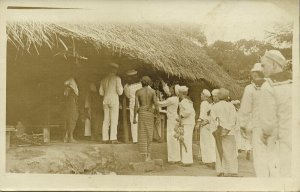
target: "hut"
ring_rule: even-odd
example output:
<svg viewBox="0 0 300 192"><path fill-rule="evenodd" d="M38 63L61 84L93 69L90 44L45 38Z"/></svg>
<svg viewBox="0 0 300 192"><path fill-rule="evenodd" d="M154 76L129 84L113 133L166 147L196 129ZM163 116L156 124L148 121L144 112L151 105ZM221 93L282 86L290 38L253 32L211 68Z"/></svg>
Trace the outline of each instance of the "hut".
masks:
<svg viewBox="0 0 300 192"><path fill-rule="evenodd" d="M200 28L186 24L123 23L111 22L107 23L91 22L65 22L61 21L57 22L28 20L24 21L9 20L6 27L7 33L7 124L13 124L19 120L37 123L57 123L60 118L63 82L71 75L76 77L79 85L80 93L80 108L82 109L88 82L98 82L106 75L107 65L111 60L120 64L120 75L123 79L126 70L136 68L142 75L146 74L155 79L159 76L165 79L179 80L191 86L192 98L197 98L203 88L225 87L230 90L234 98L240 97L242 91L238 84L219 66L207 56L197 32ZM194 106L199 107L199 99Z"/></svg>

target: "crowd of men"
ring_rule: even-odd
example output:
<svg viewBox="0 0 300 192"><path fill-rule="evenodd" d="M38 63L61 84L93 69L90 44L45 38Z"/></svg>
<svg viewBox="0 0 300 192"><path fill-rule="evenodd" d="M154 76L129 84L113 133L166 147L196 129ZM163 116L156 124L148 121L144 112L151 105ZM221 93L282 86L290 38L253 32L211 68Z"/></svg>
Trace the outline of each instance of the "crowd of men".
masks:
<svg viewBox="0 0 300 192"><path fill-rule="evenodd" d="M168 163L178 163L184 166L191 166L193 162L193 135L194 129L200 129L200 150L202 163L216 170L218 176L226 176L233 177L238 176L238 159L239 149L247 150L247 160L250 155L249 151L253 150L253 161L256 177L286 177L291 176L292 140L291 134L292 130L292 74L284 70L286 59L278 50L265 51L259 63L254 64L251 73L251 84L246 86L241 102L237 100L231 101L229 91L225 88L211 90L203 89L201 95L200 116L195 118L195 111L193 107L193 101L188 97L188 86L173 85L169 86L162 81L164 91L168 97L164 100L160 100L152 86L152 82L149 76L144 76L137 81L137 71L131 70L127 72L129 79L127 84L123 88L120 76L117 76L118 64L111 63L111 71L101 82L98 95L96 87L90 86L94 93L93 100L98 100L99 95L103 96L103 105L104 117L102 129L102 139L104 143L118 143L117 136L117 131L119 112L119 96L124 93L129 99L129 105L131 129L133 143L137 143L140 153L146 162L151 159L151 149L155 124L155 116L161 107L167 107L167 139ZM76 102L78 94L78 88L73 78L65 82L66 87L65 94L69 99L67 99L66 127L65 142L74 142L73 133L78 115ZM99 109L93 109L91 104L88 105L95 112L91 121L92 124L96 124ZM182 127L182 132L177 133L178 127ZM182 138L175 137L176 134L182 134Z"/></svg>

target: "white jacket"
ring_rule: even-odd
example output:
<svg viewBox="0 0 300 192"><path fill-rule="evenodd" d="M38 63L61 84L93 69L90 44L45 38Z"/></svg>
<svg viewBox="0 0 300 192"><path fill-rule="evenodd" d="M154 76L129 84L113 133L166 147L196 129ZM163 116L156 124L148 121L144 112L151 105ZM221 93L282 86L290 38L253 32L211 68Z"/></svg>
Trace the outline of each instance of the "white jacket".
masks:
<svg viewBox="0 0 300 192"><path fill-rule="evenodd" d="M109 74L108 76L101 81L99 92L101 96L104 96L103 103L104 104L119 104L119 96L122 95L123 91L123 87L121 83L121 78L113 74Z"/></svg>
<svg viewBox="0 0 300 192"><path fill-rule="evenodd" d="M254 84L250 84L245 87L243 96L241 102L241 106L238 113L239 117L239 122L241 127L245 127L249 130L260 127L259 126L259 105L260 107L259 101L259 97L261 88L257 87Z"/></svg>
<svg viewBox="0 0 300 192"><path fill-rule="evenodd" d="M188 99L184 98L179 104L180 116L182 117L181 121L183 125L187 124L188 125L194 125L195 123L195 111L193 107L193 102Z"/></svg>

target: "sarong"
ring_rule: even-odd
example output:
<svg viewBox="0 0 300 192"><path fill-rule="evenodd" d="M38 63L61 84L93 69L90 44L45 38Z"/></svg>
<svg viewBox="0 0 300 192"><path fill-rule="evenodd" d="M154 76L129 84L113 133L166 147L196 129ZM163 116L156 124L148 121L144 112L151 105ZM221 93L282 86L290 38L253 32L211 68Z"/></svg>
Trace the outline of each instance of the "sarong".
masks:
<svg viewBox="0 0 300 192"><path fill-rule="evenodd" d="M153 136L154 120L154 111L152 107L147 106L143 106L139 108L138 115L138 141L139 151L142 155L143 154L151 153L151 149Z"/></svg>
<svg viewBox="0 0 300 192"><path fill-rule="evenodd" d="M223 155L222 162L221 160L217 150L216 155L217 153L216 169L217 173L238 173L238 161L236 151L236 145L235 136L233 135L222 136Z"/></svg>

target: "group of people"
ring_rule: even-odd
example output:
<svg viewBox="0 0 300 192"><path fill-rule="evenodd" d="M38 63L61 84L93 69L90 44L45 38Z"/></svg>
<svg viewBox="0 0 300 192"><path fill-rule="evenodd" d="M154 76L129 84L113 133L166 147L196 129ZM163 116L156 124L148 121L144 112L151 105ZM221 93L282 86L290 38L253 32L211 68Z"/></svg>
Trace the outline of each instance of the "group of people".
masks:
<svg viewBox="0 0 300 192"><path fill-rule="evenodd" d="M158 99L155 90L151 88L152 82L149 76L144 76L140 79L137 78L137 70L128 70L128 82L123 88L121 78L117 76L118 64L111 63L111 71L100 83L99 93L103 98L104 119L102 129L102 139L104 143L118 143L117 136L117 131L119 111L119 96L124 93L129 99L130 122L133 142L138 144L139 151L145 161L150 160L153 135L153 130L155 126L155 116L161 107L167 107L167 147L169 163L179 163L185 166L193 165L193 133L195 128L200 130L200 147L202 162L211 168L215 168L218 176L238 176L238 149L253 150L253 163L257 177L282 176L291 176L291 153L292 149L291 142L292 118L292 77L290 72L284 71L286 60L282 54L276 50L266 51L260 62L255 64L251 71L252 82L246 86L241 102L237 100L231 101L229 92L226 88L215 89L211 92L204 88L201 94L200 116L196 118L192 100L188 96L189 87L176 84L169 86L162 81L164 91L168 97L164 100ZM68 105L69 114L66 120L67 131L65 137L65 142L73 142L74 120L79 116L75 111L76 96L78 96L78 89L75 82L71 79L65 83L66 87L65 95L70 98ZM182 128L182 138L175 137L178 126Z"/></svg>
<svg viewBox="0 0 300 192"><path fill-rule="evenodd" d="M283 70L286 64L286 60L282 54L277 50L266 51L260 62L255 64L251 70L251 83L245 87L244 93L241 102L237 100L230 102L229 94L228 90L222 88L213 90L211 94L207 89L203 90L201 96L202 102L200 108L200 115L197 121L196 127L200 127L200 144L202 161L209 166L215 165L218 176L238 176L238 170L237 149L242 148L248 152L252 147L253 155L253 161L256 177L287 177L291 176L292 143L291 131L292 133L292 77L291 72Z"/></svg>

